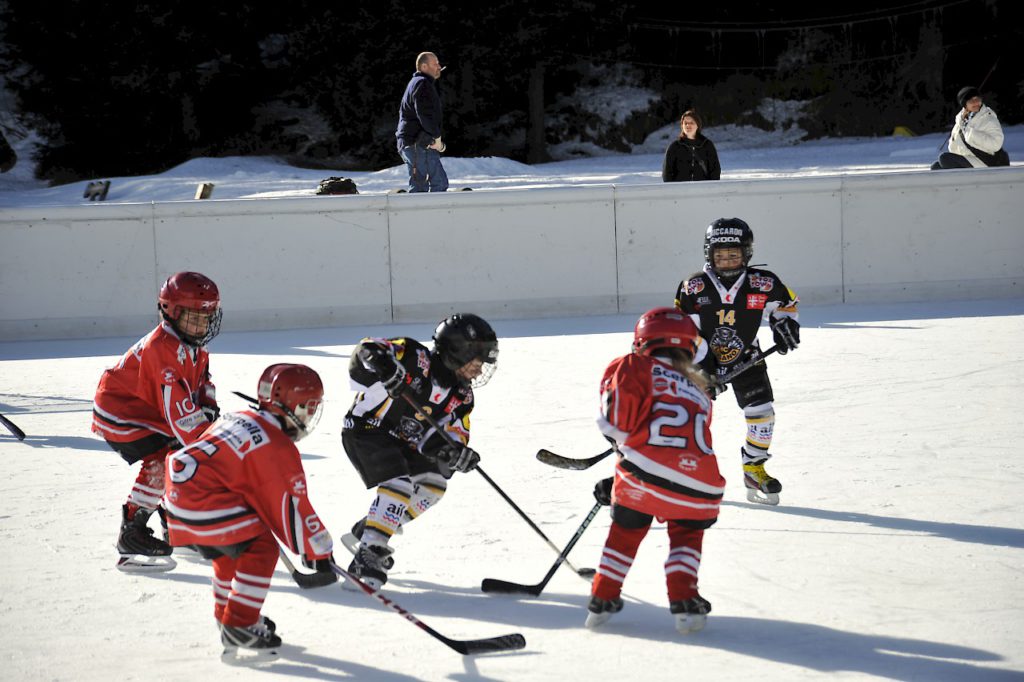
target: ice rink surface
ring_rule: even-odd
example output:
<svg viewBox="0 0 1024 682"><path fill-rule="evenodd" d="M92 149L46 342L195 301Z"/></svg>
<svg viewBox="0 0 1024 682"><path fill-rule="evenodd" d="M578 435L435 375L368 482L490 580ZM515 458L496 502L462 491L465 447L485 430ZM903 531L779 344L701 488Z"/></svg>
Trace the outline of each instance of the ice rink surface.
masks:
<svg viewBox="0 0 1024 682"><path fill-rule="evenodd" d="M114 569L120 508L137 473L89 432L92 393L100 376L137 338L0 343L0 411L29 434L23 443L0 431L0 633L0 679L9 680L554 680L1024 680L1024 517L1019 500L1024 481L1019 405L1024 383L1024 299L916 304L804 307L801 349L767 361L776 397L777 426L768 470L784 483L781 506L770 508L746 502L738 453L746 428L730 391L715 402L713 442L729 485L719 521L705 536L700 590L714 605L706 630L687 638L675 632L667 607L663 568L668 543L663 524L652 529L625 584L626 608L599 631L583 629L589 585L563 567L538 598L485 595L478 586L486 576L530 584L542 579L556 555L477 473L456 474L444 501L394 539L396 563L385 594L441 633L459 640L521 632L528 643L523 651L464 658L364 595L332 587L301 592L280 565L265 607L285 641L278 660L261 670L224 666L212 612L209 564L184 557L170 574L128 576ZM488 475L560 546L568 541L592 505L592 484L612 471L610 459L586 471L556 470L534 459L542 446L572 457L593 456L607 447L594 425L599 377L608 362L629 350L634 315L491 322L502 341L498 373L477 395L472 442ZM433 325L389 326L223 334L210 344L212 370L225 411L245 406L231 391L254 394L260 370L273 362L307 363L324 377L328 402L318 430L300 444L313 502L336 538L366 512L370 499L340 447L341 420L353 396L347 381L348 354L361 337L409 335L428 342ZM569 558L577 566L596 566L609 522L602 511Z"/></svg>

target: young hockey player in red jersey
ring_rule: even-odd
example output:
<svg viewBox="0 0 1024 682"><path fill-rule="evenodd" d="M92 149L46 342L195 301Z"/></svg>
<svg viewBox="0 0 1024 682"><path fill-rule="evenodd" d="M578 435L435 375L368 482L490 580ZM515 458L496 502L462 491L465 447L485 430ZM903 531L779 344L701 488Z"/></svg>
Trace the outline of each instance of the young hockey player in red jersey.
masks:
<svg viewBox="0 0 1024 682"><path fill-rule="evenodd" d="M704 530L716 522L725 482L719 471L711 440L711 401L706 392L708 377L692 363L701 338L693 322L675 308L653 308L639 318L634 331L633 353L614 360L606 369L600 387L601 401L600 430L613 443L618 455L614 477L598 482L594 494L599 503L611 504L612 522L592 589L585 626L595 628L622 609L621 587L654 517L666 522L670 545L665 567L670 612L676 616L676 629L685 634L702 629L712 605L697 592Z"/></svg>
<svg viewBox="0 0 1024 682"><path fill-rule="evenodd" d="M279 555L278 537L293 553L302 554L304 564L329 573L333 540L310 502L300 454L294 443L310 433L321 416L323 385L317 373L304 365L276 364L265 369L258 384L258 408L223 415L196 442L167 456L165 506L171 545L192 545L213 563L214 615L219 625L226 655L237 653L238 646L271 654L281 643L274 622L260 614Z"/></svg>
<svg viewBox="0 0 1024 682"><path fill-rule="evenodd" d="M154 536L147 524L150 516L156 510L164 491L164 460L167 453L196 440L219 412L208 369L209 357L205 347L219 332L222 314L218 287L208 278L196 272L180 272L168 278L160 289L158 306L162 319L159 325L128 350L116 365L106 370L101 378L95 395L92 430L103 438L129 465L141 461L141 469L124 506L117 548L121 555L118 566L121 570L169 570L175 566L170 545Z"/></svg>
<svg viewBox="0 0 1024 682"><path fill-rule="evenodd" d="M719 218L707 228L704 241L705 264L703 270L681 282L676 293L675 306L690 316L707 342L707 348L696 359L709 374L720 377L728 373L734 366L760 351L757 335L762 319L767 317L780 355L796 349L799 345L798 298L774 273L748 266L753 254L754 235L746 222L737 218ZM743 411L747 426L746 442L741 449L745 485L749 501L777 505L782 484L765 471L775 423L774 398L765 362L760 361L731 381L736 400Z"/></svg>
<svg viewBox="0 0 1024 682"><path fill-rule="evenodd" d="M353 351L349 368L352 387L358 392L344 422L343 439L345 450L367 488L377 487L377 492L366 517L357 523L345 541L356 553L348 570L376 589L385 583L393 561L390 539L407 522L416 518L442 499L453 471L468 472L477 466L480 456L466 445L469 440L469 415L474 406L474 389L486 384L495 370L498 354L498 339L489 324L474 314L456 314L442 321L435 330L433 351L411 338L365 339ZM400 396L407 391L461 446L453 447Z"/></svg>

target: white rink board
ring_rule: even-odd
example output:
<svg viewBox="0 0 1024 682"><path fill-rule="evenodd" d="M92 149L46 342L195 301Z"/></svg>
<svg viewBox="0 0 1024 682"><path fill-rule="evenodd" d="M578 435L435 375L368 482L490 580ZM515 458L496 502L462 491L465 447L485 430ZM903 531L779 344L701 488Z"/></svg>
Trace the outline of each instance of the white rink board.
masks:
<svg viewBox="0 0 1024 682"><path fill-rule="evenodd" d="M985 181L975 183L970 170L938 174L912 174L896 183L879 182L871 178L852 177L844 180L844 243L845 303L875 302L881 298L892 301L1018 297L1024 293L1024 174L980 170Z"/></svg>
<svg viewBox="0 0 1024 682"><path fill-rule="evenodd" d="M616 189L616 206L620 307L622 312L638 312L657 305L670 305L679 282L704 266L703 239L706 226L719 217L740 217L748 221L755 233L755 253L752 264L760 264L779 275L806 303L832 303L841 302L842 278L840 178L814 178L801 180L798 192L787 180L728 181L717 183L679 183L671 185L628 186Z"/></svg>
<svg viewBox="0 0 1024 682"><path fill-rule="evenodd" d="M614 194L611 186L583 188L518 190L502 192L451 193L447 196L413 195L400 198L391 214L392 271L395 317L398 321L435 321L460 310L501 318L558 315L579 315L616 312Z"/></svg>
<svg viewBox="0 0 1024 682"><path fill-rule="evenodd" d="M754 263L765 263L810 304L1019 297L1024 283L1024 167L998 169L690 183L462 192L439 195L369 195L283 199L216 200L8 210L0 214L0 340L143 334L155 321L155 298L160 283L172 272L189 268L211 276L221 288L227 331L429 321L459 309L499 318L630 313L670 302L680 280L702 266L702 231L714 217L742 217L752 225L756 237Z"/></svg>

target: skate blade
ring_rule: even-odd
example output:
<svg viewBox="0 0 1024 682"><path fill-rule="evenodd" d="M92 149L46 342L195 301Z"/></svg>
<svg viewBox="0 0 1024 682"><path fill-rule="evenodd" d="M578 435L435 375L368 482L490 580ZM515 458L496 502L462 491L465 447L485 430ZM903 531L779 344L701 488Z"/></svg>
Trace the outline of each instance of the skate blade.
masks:
<svg viewBox="0 0 1024 682"><path fill-rule="evenodd" d="M221 661L227 665L238 666L257 666L270 664L278 660L278 648L264 649L250 649L229 645L225 645L221 655Z"/></svg>
<svg viewBox="0 0 1024 682"><path fill-rule="evenodd" d="M706 624L707 616L702 614L676 614L676 630L682 634L688 635L702 630Z"/></svg>
<svg viewBox="0 0 1024 682"><path fill-rule="evenodd" d="M169 557L163 556L151 556L134 554L130 555L124 554L120 557L115 567L122 572L131 573L157 573L166 572L174 569L178 565L175 561Z"/></svg>
<svg viewBox="0 0 1024 682"><path fill-rule="evenodd" d="M586 628L591 629L598 628L609 620L613 614L612 612L606 611L605 612L599 613L588 612L588 614L584 624Z"/></svg>
<svg viewBox="0 0 1024 682"><path fill-rule="evenodd" d="M747 489L747 497L748 501L761 504L773 506L778 505L780 500L779 493L765 493L756 489Z"/></svg>
<svg viewBox="0 0 1024 682"><path fill-rule="evenodd" d="M346 533L341 536L340 541L341 543L353 556L357 554L360 544L360 540L351 533Z"/></svg>

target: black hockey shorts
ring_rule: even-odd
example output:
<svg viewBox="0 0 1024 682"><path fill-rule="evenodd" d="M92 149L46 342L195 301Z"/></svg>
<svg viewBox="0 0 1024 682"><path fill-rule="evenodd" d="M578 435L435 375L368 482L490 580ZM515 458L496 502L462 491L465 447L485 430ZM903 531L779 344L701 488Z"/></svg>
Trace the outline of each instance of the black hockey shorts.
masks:
<svg viewBox="0 0 1024 682"><path fill-rule="evenodd" d="M774 400L773 393L767 371L767 365L763 362L759 362L733 380L731 384L739 408L767 403Z"/></svg>
<svg viewBox="0 0 1024 682"><path fill-rule="evenodd" d="M154 433L141 439L128 442L122 442L106 441L111 448L115 451L129 464L133 464L151 455L164 450L176 449L179 444L176 438L172 438L158 433Z"/></svg>
<svg viewBox="0 0 1024 682"><path fill-rule="evenodd" d="M612 519L621 526L628 529L646 528L653 522L653 516L618 504L612 506L611 513ZM717 517L712 519L698 520L674 519L668 522L695 530L703 530L709 528L717 521Z"/></svg>
<svg viewBox="0 0 1024 682"><path fill-rule="evenodd" d="M387 480L403 476L413 476L423 473L442 473L435 461L412 450L407 444L392 437L385 432L378 430L359 431L343 429L342 436L343 445L347 455L366 487L372 488Z"/></svg>

